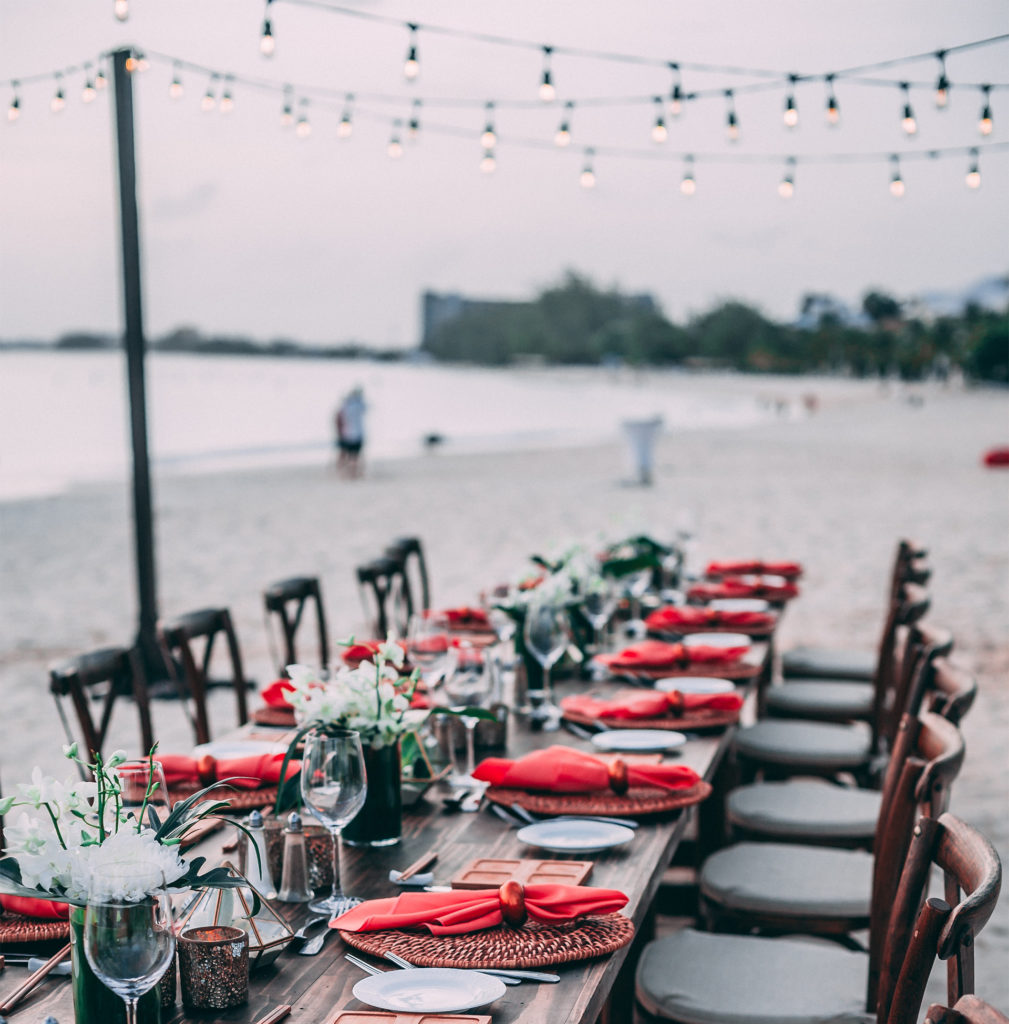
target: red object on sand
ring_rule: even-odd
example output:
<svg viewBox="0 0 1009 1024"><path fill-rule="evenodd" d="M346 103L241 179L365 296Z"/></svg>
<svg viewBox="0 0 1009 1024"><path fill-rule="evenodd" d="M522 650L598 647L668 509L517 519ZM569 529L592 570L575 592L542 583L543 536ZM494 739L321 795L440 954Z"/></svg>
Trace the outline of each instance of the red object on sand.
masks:
<svg viewBox="0 0 1009 1024"><path fill-rule="evenodd" d="M1009 467L1009 446L995 447L986 451L983 457L983 465L990 468L998 468Z"/></svg>

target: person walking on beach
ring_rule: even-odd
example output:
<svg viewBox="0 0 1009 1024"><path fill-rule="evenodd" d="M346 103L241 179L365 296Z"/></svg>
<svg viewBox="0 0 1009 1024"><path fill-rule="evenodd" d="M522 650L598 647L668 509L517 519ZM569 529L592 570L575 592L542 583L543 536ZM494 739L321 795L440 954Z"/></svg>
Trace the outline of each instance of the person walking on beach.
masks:
<svg viewBox="0 0 1009 1024"><path fill-rule="evenodd" d="M364 441L364 418L366 407L362 389L356 386L344 399L336 413L337 467L338 472L347 479L356 479L362 475L361 457Z"/></svg>

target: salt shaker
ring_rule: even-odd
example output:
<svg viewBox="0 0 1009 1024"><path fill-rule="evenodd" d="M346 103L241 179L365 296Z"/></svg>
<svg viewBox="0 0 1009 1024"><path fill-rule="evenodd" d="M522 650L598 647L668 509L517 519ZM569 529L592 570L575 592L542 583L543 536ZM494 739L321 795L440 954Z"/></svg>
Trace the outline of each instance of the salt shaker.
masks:
<svg viewBox="0 0 1009 1024"><path fill-rule="evenodd" d="M280 890L278 898L282 902L301 903L310 901L314 895L309 884L308 863L305 836L300 815L293 811L288 818L288 823L284 830L283 864Z"/></svg>
<svg viewBox="0 0 1009 1024"><path fill-rule="evenodd" d="M247 822L249 849L247 857L246 876L250 884L264 897L271 900L277 898L277 892L272 879L268 860L263 817L259 810L253 810Z"/></svg>

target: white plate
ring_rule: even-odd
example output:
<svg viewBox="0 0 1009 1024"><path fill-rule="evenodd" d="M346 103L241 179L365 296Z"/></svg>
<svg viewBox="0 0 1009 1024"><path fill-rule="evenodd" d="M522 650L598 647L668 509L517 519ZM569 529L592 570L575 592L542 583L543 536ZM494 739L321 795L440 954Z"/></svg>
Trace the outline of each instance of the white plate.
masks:
<svg viewBox="0 0 1009 1024"><path fill-rule="evenodd" d="M671 677L660 679L655 682L655 688L663 692L679 691L680 693L703 694L712 694L734 692L735 686L732 681L714 677L692 676L684 676L682 677Z"/></svg>
<svg viewBox="0 0 1009 1024"><path fill-rule="evenodd" d="M687 648L695 646L708 646L718 648L749 647L752 642L751 638L745 634L725 632L704 632L686 635L680 642Z"/></svg>
<svg viewBox="0 0 1009 1024"><path fill-rule="evenodd" d="M763 612L770 609L770 602L764 599L752 598L724 598L709 601L706 606L713 610L732 612Z"/></svg>
<svg viewBox="0 0 1009 1024"><path fill-rule="evenodd" d="M260 754L275 753L284 753L287 749L287 744L281 743L272 743L268 741L253 741L243 742L242 741L214 741L194 747L191 755L196 758L206 755L219 759L226 758L235 758Z"/></svg>
<svg viewBox="0 0 1009 1024"><path fill-rule="evenodd" d="M686 742L686 736L682 733L670 730L650 729L614 729L592 735L591 743L600 750L611 752L656 752L668 750L681 746Z"/></svg>
<svg viewBox="0 0 1009 1024"><path fill-rule="evenodd" d="M499 998L507 988L500 979L477 971L445 968L417 968L387 971L378 975L371 975L357 982L353 988L353 995L363 1002L381 1009L425 1013L448 1013L481 1007Z"/></svg>
<svg viewBox="0 0 1009 1024"><path fill-rule="evenodd" d="M625 826L587 820L581 821L544 821L525 826L516 833L520 842L554 852L583 854L599 852L629 843L635 836L634 830Z"/></svg>

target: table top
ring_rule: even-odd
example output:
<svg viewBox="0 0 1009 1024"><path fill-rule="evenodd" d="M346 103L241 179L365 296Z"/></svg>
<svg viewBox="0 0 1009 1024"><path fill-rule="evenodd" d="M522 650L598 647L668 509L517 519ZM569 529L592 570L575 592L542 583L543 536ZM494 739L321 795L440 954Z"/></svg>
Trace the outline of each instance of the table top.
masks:
<svg viewBox="0 0 1009 1024"><path fill-rule="evenodd" d="M448 792L433 790L413 809L404 812L401 843L382 849L343 848L344 890L365 898L387 897L400 892L387 881L390 868L402 869L427 852L436 848L435 883L444 884L476 857L513 858L527 856L550 858L554 855L529 848L516 840L516 830L491 813L444 813L440 798ZM210 1019L251 1024L282 1003L292 1004L291 1024L324 1024L340 1009L366 1008L352 996L353 985L365 975L343 958L349 950L338 936L332 936L318 956L306 957L286 950L274 964L252 974L248 1005L211 1016L187 1016L180 1005L162 1013L163 1024ZM553 1024L592 1024L599 1015L631 947L627 946L607 957L548 968L562 976L558 984L525 983L510 987L490 1008L495 1024L532 1024L548 1020ZM587 857L596 865L586 884L622 890L629 898L624 912L639 929L659 886L662 875L685 832L691 810L653 819L645 818L629 846ZM711 782L730 742L732 729L693 737L672 755ZM49 1013L65 1024L73 1019L71 987L61 980L46 980L16 1012L28 1020L42 1020ZM516 756L554 742L598 754L591 744L566 732L532 733L514 716L509 723L508 756ZM237 831L227 827L193 849L212 860ZM275 903L273 907L296 926L308 916L305 906ZM757 643L748 655L756 665L768 658L769 645ZM560 682L559 695L585 684Z"/></svg>

